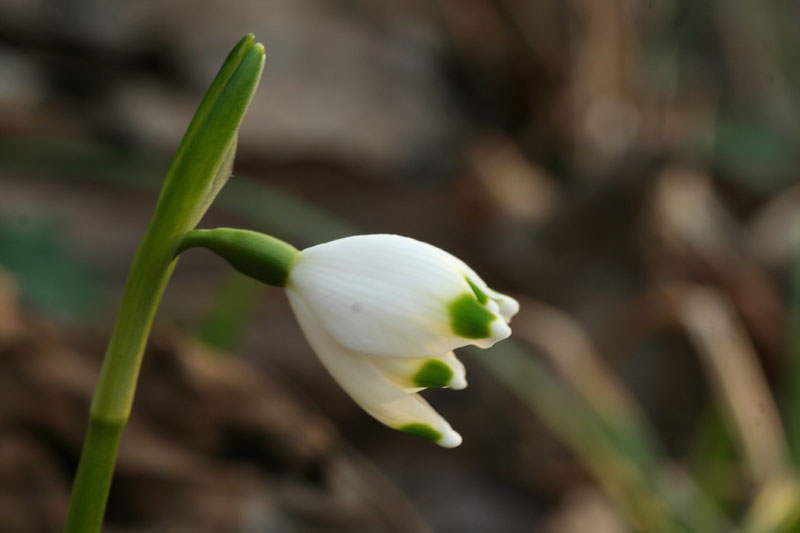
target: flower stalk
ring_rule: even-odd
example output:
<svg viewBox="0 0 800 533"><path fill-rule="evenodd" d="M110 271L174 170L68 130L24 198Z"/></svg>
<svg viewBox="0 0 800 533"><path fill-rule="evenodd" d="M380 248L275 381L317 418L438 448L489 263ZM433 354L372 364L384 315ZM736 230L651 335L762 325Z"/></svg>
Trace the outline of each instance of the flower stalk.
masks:
<svg viewBox="0 0 800 533"><path fill-rule="evenodd" d="M132 263L115 326L106 353L91 406L89 426L73 487L65 531L69 533L100 532L121 434L130 415L143 353L160 300L177 262L175 255L183 236L196 225L230 175L239 127L259 81L264 61L264 47L247 34L232 50L206 94L187 131L169 170L150 224Z"/></svg>
<svg viewBox="0 0 800 533"><path fill-rule="evenodd" d="M211 230L195 230L188 232L179 245L177 254L194 247L205 247L222 257L233 267L241 273L271 286L284 287L288 281L291 270L298 257L298 250L291 245L274 237L253 231L228 228L219 228Z"/></svg>

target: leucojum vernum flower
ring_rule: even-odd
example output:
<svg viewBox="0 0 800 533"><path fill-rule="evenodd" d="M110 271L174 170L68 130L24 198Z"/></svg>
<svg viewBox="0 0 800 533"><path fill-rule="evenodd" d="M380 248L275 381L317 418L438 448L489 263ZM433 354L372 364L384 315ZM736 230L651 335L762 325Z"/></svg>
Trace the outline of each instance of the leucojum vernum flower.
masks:
<svg viewBox="0 0 800 533"><path fill-rule="evenodd" d="M519 308L517 300L493 290L465 263L441 249L411 238L394 235L363 235L344 238L297 251L292 246L265 235L245 230L221 228L213 230L194 230L187 235L181 250L199 245L211 249L244 273L273 285L285 287L290 304L311 347L336 381L369 414L389 427L427 438L445 447L457 447L463 439L418 393L428 387L466 388L465 368L452 351L469 343L485 349L510 335L509 321Z"/></svg>
<svg viewBox="0 0 800 533"><path fill-rule="evenodd" d="M390 427L427 438L447 448L459 445L462 437L417 394L427 387L465 388L465 370L452 351L469 343L485 348L510 335L508 320L518 311L517 301L490 289L473 270L453 256L433 246L395 235L370 235L345 238L298 251L289 244L260 233L234 229L194 230L231 174L240 124L257 88L264 65L264 47L249 33L231 50L196 111L167 174L153 216L133 260L89 411L89 423L72 491L65 529L66 533L91 533L100 532L122 431L130 415L144 351L156 311L180 253L191 247L206 247L226 259L236 269L267 284L284 287L302 329L314 351L339 384L369 414Z"/></svg>

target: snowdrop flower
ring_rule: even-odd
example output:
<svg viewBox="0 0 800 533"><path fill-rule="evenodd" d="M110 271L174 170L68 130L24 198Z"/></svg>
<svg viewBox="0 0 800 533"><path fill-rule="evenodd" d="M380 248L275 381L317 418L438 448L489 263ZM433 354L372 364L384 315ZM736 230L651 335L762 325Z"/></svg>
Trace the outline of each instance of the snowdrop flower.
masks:
<svg viewBox="0 0 800 533"><path fill-rule="evenodd" d="M453 353L453 349L469 344L487 348L510 335L509 320L519 309L514 299L491 290L477 274L459 259L433 246L410 238L393 235L363 235L333 241L303 250L291 270L286 288L290 303L311 346L333 377L364 410L387 426L428 438L445 447L453 447L461 444L461 436L416 393L426 387L447 387L458 389L466 388L465 369Z"/></svg>
<svg viewBox="0 0 800 533"><path fill-rule="evenodd" d="M205 246L227 259L237 269L267 283L285 287L290 304L311 347L336 381L369 414L389 427L427 438L445 447L456 447L462 442L461 436L417 393L428 387L466 388L465 368L453 353L454 349L470 344L486 348L510 335L509 321L519 308L515 299L492 290L466 263L436 247L410 238L394 235L366 235L344 238L308 248L299 252L289 245L271 237L253 232L223 228L190 232L182 247Z"/></svg>

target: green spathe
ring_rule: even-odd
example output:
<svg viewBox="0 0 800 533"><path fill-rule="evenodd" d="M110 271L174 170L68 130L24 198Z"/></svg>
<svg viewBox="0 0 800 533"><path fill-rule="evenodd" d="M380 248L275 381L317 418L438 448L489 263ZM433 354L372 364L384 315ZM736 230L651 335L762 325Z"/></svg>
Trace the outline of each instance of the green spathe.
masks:
<svg viewBox="0 0 800 533"><path fill-rule="evenodd" d="M414 385L419 387L436 388L446 387L451 381L453 377L453 371L448 365L441 361L432 359L425 362L415 374L413 378Z"/></svg>
<svg viewBox="0 0 800 533"><path fill-rule="evenodd" d="M429 425L422 423L411 423L400 427L397 429L403 432L430 440L437 443L442 438L442 434Z"/></svg>
<svg viewBox="0 0 800 533"><path fill-rule="evenodd" d="M448 307L450 318L451 327L454 333L464 338L473 339L483 339L491 337L491 322L496 319L495 315L488 310L471 294L463 294L452 301Z"/></svg>
<svg viewBox="0 0 800 533"><path fill-rule="evenodd" d="M203 247L212 251L224 259L237 270L244 274L269 285L282 287L286 285L292 268L297 258L298 250L288 243L267 235L253 231L229 228L218 228L211 230L194 230L187 233L180 245L178 252L194 247Z"/></svg>

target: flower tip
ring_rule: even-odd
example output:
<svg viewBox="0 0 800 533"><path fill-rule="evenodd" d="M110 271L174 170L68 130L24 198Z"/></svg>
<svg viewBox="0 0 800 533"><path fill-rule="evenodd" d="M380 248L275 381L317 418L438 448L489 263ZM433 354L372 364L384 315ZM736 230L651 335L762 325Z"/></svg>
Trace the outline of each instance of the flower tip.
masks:
<svg viewBox="0 0 800 533"><path fill-rule="evenodd" d="M498 300L499 311L507 321L511 321L509 320L518 313L520 307L519 302L515 299L504 295L503 297Z"/></svg>
<svg viewBox="0 0 800 533"><path fill-rule="evenodd" d="M442 435L442 436L436 443L441 446L445 448L453 448L457 447L461 444L463 440L460 434L451 429Z"/></svg>
<svg viewBox="0 0 800 533"><path fill-rule="evenodd" d="M511 329L507 322L503 319L498 319L492 322L490 331L492 344L501 340L508 338L511 334Z"/></svg>
<svg viewBox="0 0 800 533"><path fill-rule="evenodd" d="M448 382L448 387L453 390L462 390L466 388L468 384L467 383L464 372L456 372L453 376L449 383Z"/></svg>
<svg viewBox="0 0 800 533"><path fill-rule="evenodd" d="M249 32L244 35L237 44L236 48L244 48L246 52L255 42L255 35Z"/></svg>
<svg viewBox="0 0 800 533"><path fill-rule="evenodd" d="M437 424L438 430L427 423L421 422L417 422L406 424L396 428L406 433L427 439L445 448L453 448L459 446L462 442L462 437L449 426L442 418Z"/></svg>
<svg viewBox="0 0 800 533"><path fill-rule="evenodd" d="M473 343L479 347L485 349L492 347L496 343L507 338L511 335L511 329L504 319L500 317L498 317L491 322L489 336L486 338L477 340Z"/></svg>

